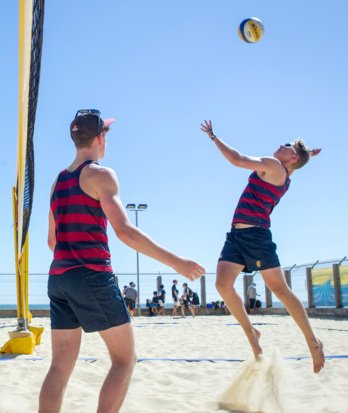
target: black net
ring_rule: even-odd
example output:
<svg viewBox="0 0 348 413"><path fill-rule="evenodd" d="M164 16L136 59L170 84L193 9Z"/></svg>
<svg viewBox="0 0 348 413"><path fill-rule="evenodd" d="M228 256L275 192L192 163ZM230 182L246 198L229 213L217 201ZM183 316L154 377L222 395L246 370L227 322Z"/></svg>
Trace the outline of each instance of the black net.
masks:
<svg viewBox="0 0 348 413"><path fill-rule="evenodd" d="M21 250L23 247L28 231L33 202L34 184L34 144L33 139L37 105L40 76L41 60L43 33L44 11L44 0L34 0L33 3L32 28L31 51L30 76L29 85L28 113L27 126L27 146L25 166L24 196L23 215L22 241Z"/></svg>

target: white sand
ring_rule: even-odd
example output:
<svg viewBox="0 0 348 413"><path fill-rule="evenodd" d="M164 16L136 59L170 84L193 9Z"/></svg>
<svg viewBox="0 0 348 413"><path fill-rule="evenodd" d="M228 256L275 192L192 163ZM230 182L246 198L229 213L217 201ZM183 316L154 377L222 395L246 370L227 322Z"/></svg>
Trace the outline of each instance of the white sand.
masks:
<svg viewBox="0 0 348 413"><path fill-rule="evenodd" d="M280 316L253 316L252 320L262 333L263 360L256 362L251 357L251 351L240 327L232 316L208 316L184 319L167 317L146 318L136 318L133 322L136 340L137 358L184 359L237 359L248 360L241 362L218 361L214 363L208 361L194 362L159 360L137 362L128 394L121 410L122 413L213 413L234 412L293 413L348 413L348 324L348 320L329 320L311 319L314 330L323 342L326 356L343 355L347 358L327 359L325 369L318 375L313 374L311 359L294 360L287 357L309 356L303 337L290 317ZM40 360L29 360L30 356L19 356L12 360L0 360L0 413L37 413L37 404L40 388L50 363L50 343L49 320L45 318L33 319L32 325L45 325L44 336L33 357ZM99 389L109 367L108 355L98 334L84 335L80 356L66 393L62 413L95 413ZM15 319L0 319L0 345L8 339L7 331L14 329ZM93 362L85 358L95 358Z"/></svg>

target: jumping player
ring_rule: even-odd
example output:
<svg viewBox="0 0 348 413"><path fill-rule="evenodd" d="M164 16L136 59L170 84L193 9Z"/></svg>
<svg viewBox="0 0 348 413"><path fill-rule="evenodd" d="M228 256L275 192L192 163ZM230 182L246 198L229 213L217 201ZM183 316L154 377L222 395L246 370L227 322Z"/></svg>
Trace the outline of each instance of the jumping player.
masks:
<svg viewBox="0 0 348 413"><path fill-rule="evenodd" d="M309 161L310 157L318 154L320 149L311 150L306 147L302 139L281 145L271 157L253 157L241 154L235 149L230 147L214 134L212 122L206 120L201 125L201 130L205 132L222 154L232 165L252 170L248 184L241 196L233 217L231 230L227 235L225 243L218 261L217 270L216 286L232 314L236 317L245 332L256 358L263 352L259 343L260 333L250 322L242 300L234 288L235 281L240 272L244 270L250 272L259 270L267 286L279 299L285 306L304 335L313 360L313 369L315 373L319 372L324 366L325 361L322 344L313 332L303 305L288 286L282 272L276 251L276 245L272 240L272 235L270 229L270 213L290 186L290 175Z"/></svg>

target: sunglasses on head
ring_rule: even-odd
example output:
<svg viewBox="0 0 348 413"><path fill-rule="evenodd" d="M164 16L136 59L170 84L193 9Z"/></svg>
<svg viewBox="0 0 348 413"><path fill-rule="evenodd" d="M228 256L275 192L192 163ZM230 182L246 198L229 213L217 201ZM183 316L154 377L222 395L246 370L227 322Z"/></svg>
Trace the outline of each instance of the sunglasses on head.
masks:
<svg viewBox="0 0 348 413"><path fill-rule="evenodd" d="M80 109L82 110L78 110L75 116L76 119L78 116L82 116L89 115L97 117L98 121L97 134L99 135L102 131L103 128L100 126L103 126L101 119L101 113L99 110L95 109Z"/></svg>

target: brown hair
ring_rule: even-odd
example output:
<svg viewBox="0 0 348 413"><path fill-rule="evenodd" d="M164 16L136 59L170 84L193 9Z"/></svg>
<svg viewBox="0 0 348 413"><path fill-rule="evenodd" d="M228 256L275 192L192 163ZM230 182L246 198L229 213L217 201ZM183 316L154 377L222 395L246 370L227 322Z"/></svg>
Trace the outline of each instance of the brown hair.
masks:
<svg viewBox="0 0 348 413"><path fill-rule="evenodd" d="M305 144L303 139L299 139L294 141L293 146L298 156L298 161L290 166L293 170L298 169L299 169L305 165L309 160L311 155L311 151Z"/></svg>

